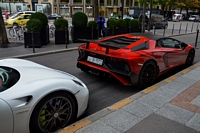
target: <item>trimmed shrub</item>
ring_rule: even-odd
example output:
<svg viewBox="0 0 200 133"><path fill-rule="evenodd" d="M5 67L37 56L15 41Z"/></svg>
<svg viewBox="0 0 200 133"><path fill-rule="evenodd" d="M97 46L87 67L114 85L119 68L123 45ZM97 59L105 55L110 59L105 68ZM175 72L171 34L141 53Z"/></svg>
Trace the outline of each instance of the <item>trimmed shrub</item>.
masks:
<svg viewBox="0 0 200 133"><path fill-rule="evenodd" d="M44 13L38 12L34 13L30 16L30 19L37 19L41 21L42 25L43 26L47 26L48 24L48 18L47 17Z"/></svg>
<svg viewBox="0 0 200 133"><path fill-rule="evenodd" d="M118 28L126 28L126 21L123 19L119 19L117 20L118 22Z"/></svg>
<svg viewBox="0 0 200 133"><path fill-rule="evenodd" d="M126 22L126 27L129 27L130 26L129 23L131 19L130 18L126 18L124 19Z"/></svg>
<svg viewBox="0 0 200 133"><path fill-rule="evenodd" d="M93 29L97 29L97 23L93 20L92 20L88 22L88 27L93 27Z"/></svg>
<svg viewBox="0 0 200 133"><path fill-rule="evenodd" d="M132 20L130 20L129 23L130 27L133 28L139 28L140 26L140 22L138 20L134 19Z"/></svg>
<svg viewBox="0 0 200 133"><path fill-rule="evenodd" d="M68 21L65 19L63 18L59 18L55 20L54 23L56 30L64 31L66 27L67 29L68 27Z"/></svg>
<svg viewBox="0 0 200 133"><path fill-rule="evenodd" d="M113 18L109 18L111 19L108 19L107 24L108 29L109 28L113 28L113 25L115 29L118 25L118 23L117 19Z"/></svg>
<svg viewBox="0 0 200 133"><path fill-rule="evenodd" d="M42 24L40 20L36 19L30 19L26 24L27 31L30 32L40 32L42 28Z"/></svg>
<svg viewBox="0 0 200 133"><path fill-rule="evenodd" d="M72 24L73 26L86 27L88 22L88 18L86 14L82 12L78 12L74 13L74 15L72 17Z"/></svg>

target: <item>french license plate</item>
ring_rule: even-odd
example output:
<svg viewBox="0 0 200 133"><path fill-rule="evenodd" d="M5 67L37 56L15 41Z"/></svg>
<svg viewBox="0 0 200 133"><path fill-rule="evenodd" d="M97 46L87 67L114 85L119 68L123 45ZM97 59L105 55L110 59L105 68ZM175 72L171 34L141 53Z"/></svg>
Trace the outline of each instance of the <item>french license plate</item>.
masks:
<svg viewBox="0 0 200 133"><path fill-rule="evenodd" d="M103 61L104 60L100 59L94 57L88 56L87 61L100 65L104 64L103 63Z"/></svg>

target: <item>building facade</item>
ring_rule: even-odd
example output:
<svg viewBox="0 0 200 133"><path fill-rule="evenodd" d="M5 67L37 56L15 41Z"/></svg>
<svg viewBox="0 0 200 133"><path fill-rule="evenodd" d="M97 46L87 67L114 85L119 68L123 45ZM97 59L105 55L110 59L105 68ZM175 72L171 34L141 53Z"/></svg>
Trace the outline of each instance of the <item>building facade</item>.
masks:
<svg viewBox="0 0 200 133"><path fill-rule="evenodd" d="M31 10L36 11L42 8L44 13L47 14L49 14L56 13L66 17L71 17L74 13L79 12L83 12L87 14L89 18L94 16L94 6L93 1L95 0L23 0L15 1L17 0L11 1L13 0L0 0L0 6L7 4L6 8L8 9L9 8L8 4L11 3L15 8L18 2L18 6L21 2L22 6L22 7L26 6L26 8L20 8L23 10ZM124 14L128 14L129 12L130 7L140 7L140 4L134 0L96 0L98 1L99 11L100 12L106 17L109 17L111 13L120 14L120 8L122 5L121 1L124 1ZM13 8L13 11L17 12L19 10L17 10Z"/></svg>

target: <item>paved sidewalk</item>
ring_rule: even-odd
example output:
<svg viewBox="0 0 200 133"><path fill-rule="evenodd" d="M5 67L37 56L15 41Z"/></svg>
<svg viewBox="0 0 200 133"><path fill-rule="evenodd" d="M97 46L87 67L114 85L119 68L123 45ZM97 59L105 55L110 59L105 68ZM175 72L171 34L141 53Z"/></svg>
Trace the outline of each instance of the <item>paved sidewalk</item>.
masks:
<svg viewBox="0 0 200 133"><path fill-rule="evenodd" d="M200 63L198 63L168 78L136 94L117 103L81 120L74 124L67 127L58 133L73 133L71 132L80 133L200 133Z"/></svg>
<svg viewBox="0 0 200 133"><path fill-rule="evenodd" d="M111 106L106 108L79 121L58 132L61 133L70 133L74 132L79 133L200 133L200 63L197 63L192 66L146 89ZM60 52L64 52L72 50L77 50L77 48L81 43L71 43L67 45L67 49L65 44L59 45L55 45L52 39L48 45L45 45L41 48L35 48L35 54L32 48L24 48L23 41L10 41L12 42L9 46L9 48L0 48L0 58L4 58L13 57L23 58L31 56L35 56L47 54L52 54Z"/></svg>

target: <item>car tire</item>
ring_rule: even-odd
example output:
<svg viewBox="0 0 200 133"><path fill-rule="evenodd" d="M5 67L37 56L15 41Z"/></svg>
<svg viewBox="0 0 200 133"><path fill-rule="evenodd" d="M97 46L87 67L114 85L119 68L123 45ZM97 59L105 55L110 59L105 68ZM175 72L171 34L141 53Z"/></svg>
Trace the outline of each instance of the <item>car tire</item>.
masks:
<svg viewBox="0 0 200 133"><path fill-rule="evenodd" d="M168 27L168 25L165 25L164 28L167 29Z"/></svg>
<svg viewBox="0 0 200 133"><path fill-rule="evenodd" d="M145 88L150 86L153 82L155 78L157 73L156 65L153 61L149 61L145 63L142 68L139 75L138 87L141 89L145 89Z"/></svg>
<svg viewBox="0 0 200 133"><path fill-rule="evenodd" d="M195 50L193 49L192 48L188 54L185 64L185 67L188 67L192 65L194 60L195 54Z"/></svg>
<svg viewBox="0 0 200 133"><path fill-rule="evenodd" d="M48 132L49 133L53 133L62 128L63 128L68 125L74 120L76 113L75 102L72 97L67 93L60 92L56 92L49 95L44 98L38 103L33 111L31 116L29 125L30 131L30 133L44 133Z"/></svg>
<svg viewBox="0 0 200 133"><path fill-rule="evenodd" d="M14 28L14 26L18 27L18 24L14 23L13 26Z"/></svg>

